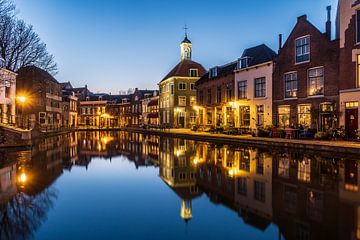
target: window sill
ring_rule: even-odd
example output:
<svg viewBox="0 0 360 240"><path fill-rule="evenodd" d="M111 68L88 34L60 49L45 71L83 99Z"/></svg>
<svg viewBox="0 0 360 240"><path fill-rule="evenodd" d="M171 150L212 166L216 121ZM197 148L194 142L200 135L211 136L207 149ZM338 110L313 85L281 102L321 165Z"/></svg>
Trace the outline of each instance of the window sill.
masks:
<svg viewBox="0 0 360 240"><path fill-rule="evenodd" d="M293 98L285 98L282 100L297 100L299 98L295 97L291 97Z"/></svg>
<svg viewBox="0 0 360 240"><path fill-rule="evenodd" d="M325 96L323 95L315 95L311 96L306 97L308 98L322 98Z"/></svg>
<svg viewBox="0 0 360 240"><path fill-rule="evenodd" d="M299 65L303 64L310 63L310 60L306 61L296 63L298 62L295 62L295 65Z"/></svg>

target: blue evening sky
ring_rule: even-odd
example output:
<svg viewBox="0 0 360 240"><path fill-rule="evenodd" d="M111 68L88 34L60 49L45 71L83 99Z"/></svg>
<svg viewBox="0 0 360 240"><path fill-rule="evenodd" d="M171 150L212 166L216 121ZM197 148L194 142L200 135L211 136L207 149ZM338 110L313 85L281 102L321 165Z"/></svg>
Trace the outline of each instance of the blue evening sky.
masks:
<svg viewBox="0 0 360 240"><path fill-rule="evenodd" d="M337 4L337 0L209 0L70 0L14 0L18 7L19 17L32 24L55 57L59 67L59 73L56 77L60 82L71 81L74 86L82 86L87 84L93 92L110 92L115 95L120 90L126 90L131 87L135 87L153 89L157 88L157 84L179 60L179 44L183 38L184 32L183 28L186 22L189 28L189 37L193 44L193 59L201 63L206 68L216 65L220 65L237 59L245 48L264 43L276 51L278 47L278 34L282 33L286 38L296 22L296 18L303 14L307 14L310 21L324 32L326 17L326 5L332 5L332 16L334 24Z"/></svg>

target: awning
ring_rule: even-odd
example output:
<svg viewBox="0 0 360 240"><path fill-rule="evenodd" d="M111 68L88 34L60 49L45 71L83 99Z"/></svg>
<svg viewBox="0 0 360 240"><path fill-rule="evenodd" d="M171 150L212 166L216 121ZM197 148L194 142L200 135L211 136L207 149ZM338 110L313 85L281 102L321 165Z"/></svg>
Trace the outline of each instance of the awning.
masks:
<svg viewBox="0 0 360 240"><path fill-rule="evenodd" d="M157 112L154 112L150 113L146 116L149 118L158 118L159 117L159 113Z"/></svg>
<svg viewBox="0 0 360 240"><path fill-rule="evenodd" d="M149 106L157 106L158 104L158 100L152 100L146 105Z"/></svg>

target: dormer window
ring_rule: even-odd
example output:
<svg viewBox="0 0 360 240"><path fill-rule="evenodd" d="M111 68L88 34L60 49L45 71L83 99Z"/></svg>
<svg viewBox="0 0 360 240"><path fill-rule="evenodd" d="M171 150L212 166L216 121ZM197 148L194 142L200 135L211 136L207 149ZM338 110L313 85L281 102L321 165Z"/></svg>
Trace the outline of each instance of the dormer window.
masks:
<svg viewBox="0 0 360 240"><path fill-rule="evenodd" d="M102 96L99 96L99 101L103 100L102 99Z"/></svg>
<svg viewBox="0 0 360 240"><path fill-rule="evenodd" d="M86 98L86 101L89 101L90 99L90 97L88 95Z"/></svg>
<svg viewBox="0 0 360 240"><path fill-rule="evenodd" d="M302 37L295 40L296 56L295 63L299 63L308 62L310 61L310 36L304 36L306 37Z"/></svg>
<svg viewBox="0 0 360 240"><path fill-rule="evenodd" d="M216 67L212 68L209 70L209 77L212 78L219 76L218 75L218 68Z"/></svg>
<svg viewBox="0 0 360 240"><path fill-rule="evenodd" d="M243 69L249 67L250 57L243 57L239 59L238 65L238 69Z"/></svg>
<svg viewBox="0 0 360 240"><path fill-rule="evenodd" d="M198 69L190 69L189 72L189 76L192 77L198 77L199 76L198 71Z"/></svg>

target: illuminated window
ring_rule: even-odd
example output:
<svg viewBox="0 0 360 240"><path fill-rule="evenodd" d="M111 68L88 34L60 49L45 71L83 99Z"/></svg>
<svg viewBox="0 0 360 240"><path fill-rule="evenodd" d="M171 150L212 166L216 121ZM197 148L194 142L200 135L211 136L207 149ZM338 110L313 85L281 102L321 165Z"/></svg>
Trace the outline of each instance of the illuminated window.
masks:
<svg viewBox="0 0 360 240"><path fill-rule="evenodd" d="M190 122L191 124L195 124L196 122L196 112L190 112Z"/></svg>
<svg viewBox="0 0 360 240"><path fill-rule="evenodd" d="M318 67L320 68L309 69L308 73L309 87L309 96L322 95L324 95L324 68L322 67Z"/></svg>
<svg viewBox="0 0 360 240"><path fill-rule="evenodd" d="M178 105L181 106L186 106L186 96L179 96L178 99Z"/></svg>
<svg viewBox="0 0 360 240"><path fill-rule="evenodd" d="M305 159L301 161L298 161L298 180L305 182L310 182L311 178L311 163L310 159Z"/></svg>
<svg viewBox="0 0 360 240"><path fill-rule="evenodd" d="M284 75L285 87L285 98L293 98L297 97L297 72L293 72L291 73L287 73Z"/></svg>
<svg viewBox="0 0 360 240"><path fill-rule="evenodd" d="M190 106L192 106L196 105L196 97L194 96L190 96Z"/></svg>
<svg viewBox="0 0 360 240"><path fill-rule="evenodd" d="M311 106L310 104L308 105L298 105L298 124L303 126L304 127L310 127L311 125Z"/></svg>
<svg viewBox="0 0 360 240"><path fill-rule="evenodd" d="M279 106L278 109L278 120L279 126L284 127L288 127L290 124L290 106Z"/></svg>
<svg viewBox="0 0 360 240"><path fill-rule="evenodd" d="M256 117L257 125L259 126L263 126L264 122L264 105L257 105L256 108Z"/></svg>
<svg viewBox="0 0 360 240"><path fill-rule="evenodd" d="M358 106L358 102L356 101L352 101L350 102L346 102L345 104L346 108L357 108Z"/></svg>
<svg viewBox="0 0 360 240"><path fill-rule="evenodd" d="M295 40L296 50L296 57L295 62L297 63L308 62L310 59L310 37L308 36L304 37L302 37L298 39Z"/></svg>

